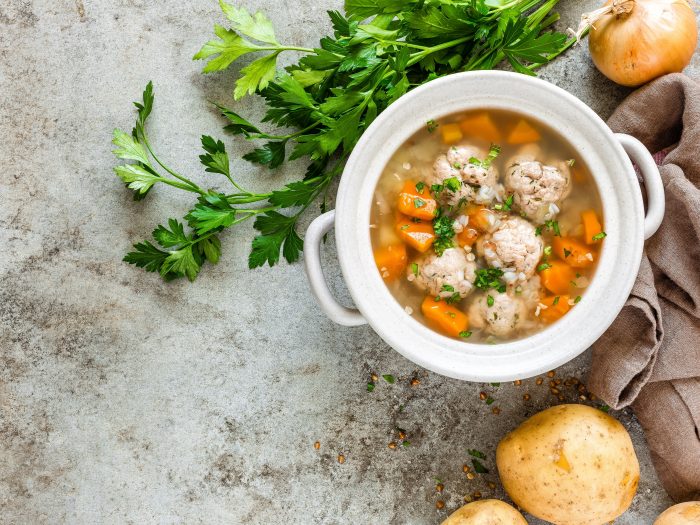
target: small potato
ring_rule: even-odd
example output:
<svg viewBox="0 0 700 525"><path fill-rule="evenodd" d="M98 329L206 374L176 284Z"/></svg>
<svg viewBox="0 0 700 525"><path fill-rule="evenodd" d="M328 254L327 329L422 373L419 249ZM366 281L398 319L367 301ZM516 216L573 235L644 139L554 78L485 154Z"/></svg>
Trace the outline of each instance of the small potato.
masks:
<svg viewBox="0 0 700 525"><path fill-rule="evenodd" d="M700 501L691 501L675 505L669 508L660 515L654 523L654 525L696 525L700 524Z"/></svg>
<svg viewBox="0 0 700 525"><path fill-rule="evenodd" d="M503 486L515 503L532 515L559 525L600 525L611 521L623 513L630 505L637 489L639 478L639 466L630 437L624 427L616 420L602 411L583 405L561 405L544 410L527 420L499 443L496 456L497 465Z"/></svg>
<svg viewBox="0 0 700 525"><path fill-rule="evenodd" d="M474 501L462 507L450 515L441 525L528 525L522 514L511 506L499 500L491 499Z"/></svg>

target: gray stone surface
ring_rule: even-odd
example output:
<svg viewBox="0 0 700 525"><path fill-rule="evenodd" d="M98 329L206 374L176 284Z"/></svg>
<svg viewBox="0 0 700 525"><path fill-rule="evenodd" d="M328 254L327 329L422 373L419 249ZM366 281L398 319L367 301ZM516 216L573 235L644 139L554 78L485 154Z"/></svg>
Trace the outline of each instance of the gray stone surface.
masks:
<svg viewBox="0 0 700 525"><path fill-rule="evenodd" d="M131 105L151 78L158 94L150 134L165 160L201 181L208 179L197 166L200 134L222 135L221 122L206 100L229 102L235 71L204 77L190 57L210 35L213 22L224 22L214 1L150 2L143 0L0 0L0 243L0 522L5 523L387 523L436 524L473 492L502 498L494 466L494 449L501 436L531 414L558 401L532 380L498 387L464 383L422 371L387 347L369 328L345 329L328 322L312 302L300 264L248 272L245 263L252 232L248 225L224 235L224 254L218 267L207 267L196 282L166 282L119 261L131 243L147 236L155 224L171 215L180 216L192 201L167 189L158 189L145 202L135 203L113 175L110 135L115 126L130 130L134 116ZM542 77L568 89L606 117L626 93L594 71L584 45L542 70ZM246 1L270 14L283 40L310 46L329 28L323 10L342 7L339 0ZM643 468L640 489L630 510L617 524L649 524L669 503L655 476L640 427L628 411L616 414L630 430ZM236 160L235 173L247 185L264 190L299 175L299 165L273 175ZM490 473L470 481L462 471L469 447L485 451ZM598 2L562 2L563 26L575 24L579 11ZM325 251L335 290L347 301L331 242ZM557 377L585 376L589 357L585 355L558 370ZM372 394L364 387L372 372L396 375L396 385L380 381ZM236 105L244 114L261 115L261 101L252 97ZM388 449L398 427L406 429L411 446ZM487 391L497 400L491 407L479 400L479 391ZM227 137L229 148L242 153L247 146ZM436 476L444 481L444 493L435 492ZM413 389L407 382L416 375L422 383ZM439 499L446 501L445 510L435 510Z"/></svg>

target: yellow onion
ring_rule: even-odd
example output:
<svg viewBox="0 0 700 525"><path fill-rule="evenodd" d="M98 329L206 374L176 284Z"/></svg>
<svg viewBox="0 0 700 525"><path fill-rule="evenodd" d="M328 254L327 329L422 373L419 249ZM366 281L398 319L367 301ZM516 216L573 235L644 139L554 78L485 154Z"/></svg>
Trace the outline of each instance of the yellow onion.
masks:
<svg viewBox="0 0 700 525"><path fill-rule="evenodd" d="M662 75L683 70L689 63L695 50L697 42L697 24L695 15L688 0L609 0L602 8L584 15L576 35L580 37L590 26L589 47L593 61L598 69L608 78L619 84L627 86L638 86Z"/></svg>

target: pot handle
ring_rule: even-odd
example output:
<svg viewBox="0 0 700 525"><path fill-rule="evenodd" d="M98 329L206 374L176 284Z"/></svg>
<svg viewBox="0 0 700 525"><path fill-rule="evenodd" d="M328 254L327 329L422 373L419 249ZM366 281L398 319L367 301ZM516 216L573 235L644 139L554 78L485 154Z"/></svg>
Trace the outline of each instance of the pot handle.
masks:
<svg viewBox="0 0 700 525"><path fill-rule="evenodd" d="M644 236L645 240L654 235L660 226L665 212L665 193L658 167L651 154L639 140L632 136L626 134L616 133L616 137L630 158L638 167L642 175L647 195L647 209L644 221Z"/></svg>
<svg viewBox="0 0 700 525"><path fill-rule="evenodd" d="M366 320L358 310L345 307L339 304L330 292L322 270L320 254L320 246L323 238L327 232L333 228L335 221L335 209L317 217L309 226L306 232L304 251L304 263L312 293L322 310L333 322L345 326L358 326L367 324Z"/></svg>

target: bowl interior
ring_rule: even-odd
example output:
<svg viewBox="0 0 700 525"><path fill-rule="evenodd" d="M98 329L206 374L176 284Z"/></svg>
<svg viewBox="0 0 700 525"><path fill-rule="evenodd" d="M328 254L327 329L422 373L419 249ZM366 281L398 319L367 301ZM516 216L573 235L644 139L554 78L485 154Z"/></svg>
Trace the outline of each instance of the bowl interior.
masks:
<svg viewBox="0 0 700 525"><path fill-rule="evenodd" d="M336 240L341 267L350 292L357 306L378 334L405 357L435 372L461 379L479 381L502 381L529 377L553 368L573 358L593 343L614 320L631 290L639 265L643 243L643 208L640 190L631 163L608 127L590 108L568 93L546 82L514 73L488 71L456 74L433 81L405 95L381 114L362 136L346 166L338 193L336 208ZM607 235L596 274L579 304L561 320L540 332L520 340L494 345L468 343L441 336L407 314L387 289L374 264L369 231L370 211L374 190L385 165L397 149L429 120L472 109L499 109L517 112L546 123L570 142L589 167L601 198Z"/></svg>

